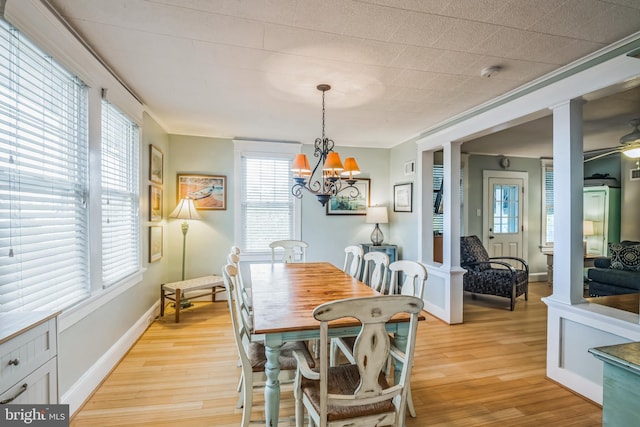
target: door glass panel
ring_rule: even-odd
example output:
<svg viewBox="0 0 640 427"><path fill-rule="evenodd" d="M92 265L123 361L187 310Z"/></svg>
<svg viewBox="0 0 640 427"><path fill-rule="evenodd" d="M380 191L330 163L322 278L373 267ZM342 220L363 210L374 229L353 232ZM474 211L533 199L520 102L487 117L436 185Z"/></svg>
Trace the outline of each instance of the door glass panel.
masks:
<svg viewBox="0 0 640 427"><path fill-rule="evenodd" d="M519 196L518 185L504 185L498 184L493 187L494 196L493 217L493 232L497 234L504 233L518 233L518 228Z"/></svg>

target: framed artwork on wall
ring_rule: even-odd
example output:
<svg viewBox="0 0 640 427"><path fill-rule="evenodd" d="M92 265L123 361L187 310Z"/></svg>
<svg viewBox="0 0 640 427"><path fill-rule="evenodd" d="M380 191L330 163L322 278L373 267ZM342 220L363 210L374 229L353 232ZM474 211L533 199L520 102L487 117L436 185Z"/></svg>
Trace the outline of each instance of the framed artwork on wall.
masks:
<svg viewBox="0 0 640 427"><path fill-rule="evenodd" d="M370 203L370 179L356 179L356 183L354 185L358 190L357 195L355 189L347 189L340 192L337 196L331 197L326 206L326 215L366 215L366 210Z"/></svg>
<svg viewBox="0 0 640 427"><path fill-rule="evenodd" d="M162 201L163 197L163 193L162 188L156 185L149 185L149 221L156 222L162 220L163 214L163 205Z"/></svg>
<svg viewBox="0 0 640 427"><path fill-rule="evenodd" d="M226 180L226 176L214 175L182 174L177 174L177 190L178 202L183 198L189 197L194 200L194 203L197 209L210 210L226 210L226 193L227 189Z"/></svg>
<svg viewBox="0 0 640 427"><path fill-rule="evenodd" d="M394 185L394 212L412 212L412 183L407 183L403 184L398 184Z"/></svg>
<svg viewBox="0 0 640 427"><path fill-rule="evenodd" d="M163 152L152 144L149 144L149 180L154 183L162 185L163 183Z"/></svg>
<svg viewBox="0 0 640 427"><path fill-rule="evenodd" d="M149 226L149 263L155 262L161 259L163 255L163 226Z"/></svg>

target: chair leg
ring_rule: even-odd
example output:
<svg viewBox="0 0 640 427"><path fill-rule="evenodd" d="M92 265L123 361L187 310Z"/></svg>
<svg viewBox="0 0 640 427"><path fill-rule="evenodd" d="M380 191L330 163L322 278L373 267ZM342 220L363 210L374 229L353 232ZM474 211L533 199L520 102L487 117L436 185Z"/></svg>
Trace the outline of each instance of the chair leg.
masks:
<svg viewBox="0 0 640 427"><path fill-rule="evenodd" d="M248 385L247 382L248 378L244 377L243 386L243 406L242 427L248 427L250 423L251 418L252 406L253 393L252 378L250 378L251 381Z"/></svg>
<svg viewBox="0 0 640 427"><path fill-rule="evenodd" d="M328 366L336 366L338 348L334 337L331 341L330 346L330 365Z"/></svg>
<svg viewBox="0 0 640 427"><path fill-rule="evenodd" d="M412 418L416 418L416 413L412 399L412 395L410 385L408 390L407 397L407 407L409 411L409 413Z"/></svg>

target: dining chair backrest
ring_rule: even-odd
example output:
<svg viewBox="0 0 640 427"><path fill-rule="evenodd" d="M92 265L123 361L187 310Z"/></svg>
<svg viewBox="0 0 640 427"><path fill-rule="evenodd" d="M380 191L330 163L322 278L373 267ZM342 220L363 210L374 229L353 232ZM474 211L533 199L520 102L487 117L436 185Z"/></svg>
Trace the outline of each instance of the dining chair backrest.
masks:
<svg viewBox="0 0 640 427"><path fill-rule="evenodd" d="M396 293L406 295L412 295L422 299L424 294L424 290L428 276L427 270L425 266L417 261L405 260L400 260L392 263L389 266L391 276L390 293ZM401 285L397 284L400 275L401 272L405 279Z"/></svg>
<svg viewBox="0 0 640 427"><path fill-rule="evenodd" d="M355 425L386 425L403 426L410 374L412 369L418 317L424 303L418 298L411 296L384 295L372 297L346 299L329 302L316 307L312 314L320 323L320 357L319 384L315 384L312 392L304 382L301 391L304 396L299 402L303 402L315 423L320 426L327 425L327 418L337 415L328 413L337 409L343 425L347 425L346 417ZM329 322L346 317L357 319L362 325L355 343L354 352L355 364L331 367L328 353L329 335ZM392 317L399 313L407 313L410 319L404 352L392 347L386 325ZM383 379L388 357L395 357L401 354L404 357L398 381L391 385ZM338 384L345 384L355 382L343 387ZM314 397L317 388L319 395ZM305 363L300 360L299 365Z"/></svg>
<svg viewBox="0 0 640 427"><path fill-rule="evenodd" d="M250 286L247 285L243 279L241 270L240 265L240 256L232 252L227 256L228 263L236 268L237 273L238 291L242 297L243 303L250 311L252 308L252 303Z"/></svg>
<svg viewBox="0 0 640 427"><path fill-rule="evenodd" d="M387 281L389 265L389 258L387 254L383 252L372 251L364 254L363 259L364 267L362 281L375 290L384 294L388 293Z"/></svg>
<svg viewBox="0 0 640 427"><path fill-rule="evenodd" d="M343 271L356 278L356 279L360 279L360 275L364 252L361 246L355 245L351 245L344 248L345 256Z"/></svg>
<svg viewBox="0 0 640 427"><path fill-rule="evenodd" d="M252 322L250 314L243 305L241 296L239 292L239 287L236 267L230 264L226 264L222 269L222 275L228 297L227 299L230 312L236 345L243 365L249 363L249 357L247 353L247 347L249 343L249 339Z"/></svg>
<svg viewBox="0 0 640 427"><path fill-rule="evenodd" d="M240 255L241 251L239 247L235 245L233 245L232 247L231 245L230 253L237 254L235 255Z"/></svg>
<svg viewBox="0 0 640 427"><path fill-rule="evenodd" d="M276 263L276 254L281 248L283 251L281 261L285 263L302 262L306 262L306 250L308 247L308 243L301 240L279 240L270 243L269 245L271 249L272 259L272 263Z"/></svg>

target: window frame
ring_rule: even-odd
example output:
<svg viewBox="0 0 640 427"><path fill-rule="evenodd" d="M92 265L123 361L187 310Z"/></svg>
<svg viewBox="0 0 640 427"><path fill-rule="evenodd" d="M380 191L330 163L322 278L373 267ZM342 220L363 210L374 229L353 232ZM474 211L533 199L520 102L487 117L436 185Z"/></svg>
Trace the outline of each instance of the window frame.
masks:
<svg viewBox="0 0 640 427"><path fill-rule="evenodd" d="M547 191L547 173L551 174L551 179L553 184L553 159L541 159L541 229L540 241L541 243L540 248L543 253L552 252L554 247L553 240L549 241L547 239L548 229L547 231L548 225L546 212L549 204L546 197ZM553 188L550 190L552 191L550 201L553 210Z"/></svg>
<svg viewBox="0 0 640 427"><path fill-rule="evenodd" d="M297 143L239 140L234 140L234 175L236 184L234 187L234 211L237 219L234 223L234 244L237 243L241 250L243 260L252 261L260 261L265 262L271 260L271 252L245 252L241 245L244 230L242 206L243 194L242 196L243 180L243 157L280 158L289 158L291 162L297 153L298 155L301 151L301 144ZM297 240L301 239L301 201L294 197L294 235L290 237ZM293 185L292 179L289 184Z"/></svg>
<svg viewBox="0 0 640 427"><path fill-rule="evenodd" d="M5 313L37 309L65 309L87 298L90 294L90 257L89 252L90 216L87 207L89 182L89 92L85 83L80 78L31 40L29 36L6 21L2 20L3 41L7 36L8 64L6 78L2 80L9 83L0 90L4 101L3 114L6 118L4 143L0 145L8 177L1 186L11 196L6 200L7 251L2 253L4 277L9 280L4 291L16 298L8 298L1 312ZM47 268L53 263L57 264L55 269ZM74 273L69 273L69 266L73 266ZM51 246L55 242L65 246Z"/></svg>

